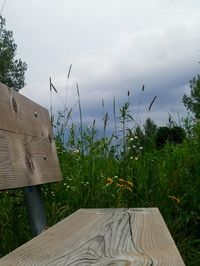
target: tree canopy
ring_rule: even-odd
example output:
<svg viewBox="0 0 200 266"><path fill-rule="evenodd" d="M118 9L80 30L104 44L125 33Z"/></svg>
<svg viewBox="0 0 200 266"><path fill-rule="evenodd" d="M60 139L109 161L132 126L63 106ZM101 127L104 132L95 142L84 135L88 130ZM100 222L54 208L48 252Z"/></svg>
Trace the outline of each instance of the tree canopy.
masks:
<svg viewBox="0 0 200 266"><path fill-rule="evenodd" d="M25 72L27 69L27 64L20 59L16 59L15 56L16 58L17 45L14 43L13 32L5 29L5 19L0 16L0 81L10 87L12 87L17 91L24 87L25 83Z"/></svg>
<svg viewBox="0 0 200 266"><path fill-rule="evenodd" d="M195 119L200 119L200 75L197 75L197 77L194 77L190 82L190 90L191 88L190 96L184 94L183 98L183 102L187 110L191 111L194 115Z"/></svg>

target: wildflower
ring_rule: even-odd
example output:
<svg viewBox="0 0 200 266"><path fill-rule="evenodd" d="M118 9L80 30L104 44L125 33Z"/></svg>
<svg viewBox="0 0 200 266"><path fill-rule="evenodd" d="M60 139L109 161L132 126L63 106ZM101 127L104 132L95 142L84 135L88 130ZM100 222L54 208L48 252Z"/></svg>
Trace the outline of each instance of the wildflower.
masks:
<svg viewBox="0 0 200 266"><path fill-rule="evenodd" d="M132 148L136 148L135 144L134 146L133 144Z"/></svg>
<svg viewBox="0 0 200 266"><path fill-rule="evenodd" d="M73 154L78 154L80 151L78 149L74 148L72 148L70 147L71 152L75 153Z"/></svg>
<svg viewBox="0 0 200 266"><path fill-rule="evenodd" d="M141 150L143 150L143 147L141 146L138 148Z"/></svg>
<svg viewBox="0 0 200 266"><path fill-rule="evenodd" d="M169 196L169 198L176 202L178 204L180 204L180 199L174 196Z"/></svg>
<svg viewBox="0 0 200 266"><path fill-rule="evenodd" d="M112 184L113 183L113 179L109 177L108 177L106 181L106 184L107 186Z"/></svg>
<svg viewBox="0 0 200 266"><path fill-rule="evenodd" d="M130 157L131 160L133 160L133 157Z"/></svg>
<svg viewBox="0 0 200 266"><path fill-rule="evenodd" d="M125 180L121 178L120 177L119 182L125 183L127 181Z"/></svg>
<svg viewBox="0 0 200 266"><path fill-rule="evenodd" d="M131 137L130 140L131 141L135 140Z"/></svg>
<svg viewBox="0 0 200 266"><path fill-rule="evenodd" d="M131 188L127 186L126 189L130 191L131 193L132 191L132 189Z"/></svg>
<svg viewBox="0 0 200 266"><path fill-rule="evenodd" d="M135 157L135 160L138 160L138 157Z"/></svg>
<svg viewBox="0 0 200 266"><path fill-rule="evenodd" d="M133 187L133 183L129 181L126 181L127 185L130 185L128 186Z"/></svg>
<svg viewBox="0 0 200 266"><path fill-rule="evenodd" d="M117 185L118 187L123 188L132 192L132 190L133 184L129 181L125 180L121 178L120 177L119 182Z"/></svg>
<svg viewBox="0 0 200 266"><path fill-rule="evenodd" d="M121 188L125 186L123 184L119 184L118 182L117 186Z"/></svg>
<svg viewBox="0 0 200 266"><path fill-rule="evenodd" d="M138 136L134 136L134 139L138 139Z"/></svg>

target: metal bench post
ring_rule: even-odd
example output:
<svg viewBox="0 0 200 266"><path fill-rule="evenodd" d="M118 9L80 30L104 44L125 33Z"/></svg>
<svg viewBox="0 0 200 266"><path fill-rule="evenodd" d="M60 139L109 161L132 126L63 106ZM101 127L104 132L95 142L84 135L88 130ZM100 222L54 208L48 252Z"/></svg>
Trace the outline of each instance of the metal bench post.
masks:
<svg viewBox="0 0 200 266"><path fill-rule="evenodd" d="M24 194L26 206L27 209L30 226L33 236L35 236L41 233L46 227L46 219L44 206L41 191L40 186L31 186L29 187L25 187L24 190Z"/></svg>

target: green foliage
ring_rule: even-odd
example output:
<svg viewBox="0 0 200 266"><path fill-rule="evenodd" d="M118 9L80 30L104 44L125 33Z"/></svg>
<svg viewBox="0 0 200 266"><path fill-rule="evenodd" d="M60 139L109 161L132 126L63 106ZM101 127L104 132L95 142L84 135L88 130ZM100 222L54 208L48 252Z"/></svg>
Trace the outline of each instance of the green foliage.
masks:
<svg viewBox="0 0 200 266"><path fill-rule="evenodd" d="M0 15L0 81L10 87L12 87L17 91L24 87L25 83L25 72L27 68L27 64L20 59L15 59L16 54L17 46L14 42L13 36L13 32L5 29L5 19L3 19Z"/></svg>
<svg viewBox="0 0 200 266"><path fill-rule="evenodd" d="M157 126L154 121L153 121L149 118L147 118L143 127L144 127L144 133L145 137L144 144L144 150L147 151L152 151L156 146L155 142L155 138L157 130Z"/></svg>
<svg viewBox="0 0 200 266"><path fill-rule="evenodd" d="M158 207L162 214L184 260L187 265L200 265L200 229L200 215L199 211L200 197L199 191L200 183L199 175L200 169L200 126L197 124L190 129L192 133L180 144L167 143L163 149L155 150L155 134L158 127L150 120L146 121L143 130L135 124L127 102L119 111L120 128L111 137L101 136L95 126L95 120L90 126L85 126L80 118L81 127L73 123L69 124L71 113L71 108L64 114L61 111L55 126L58 131L56 139L56 145L63 177L63 182L42 186L48 223L51 226L80 208L138 207ZM30 239L30 235L21 192L0 192L1 205L0 210L1 236L4 243L1 247L1 255L8 253L18 245ZM150 143L148 149L144 149L148 139ZM103 132L108 125L104 120ZM114 143L117 134L118 142Z"/></svg>
<svg viewBox="0 0 200 266"><path fill-rule="evenodd" d="M190 87L191 91L190 92L190 96L184 94L183 98L183 102L186 108L194 114L195 119L200 119L200 76L198 73L197 77L194 77L190 82Z"/></svg>
<svg viewBox="0 0 200 266"><path fill-rule="evenodd" d="M168 143L179 144L183 142L185 138L185 132L183 128L176 126L169 127L163 126L165 127L159 127L156 133L155 137L156 143L156 147L158 148L162 148Z"/></svg>

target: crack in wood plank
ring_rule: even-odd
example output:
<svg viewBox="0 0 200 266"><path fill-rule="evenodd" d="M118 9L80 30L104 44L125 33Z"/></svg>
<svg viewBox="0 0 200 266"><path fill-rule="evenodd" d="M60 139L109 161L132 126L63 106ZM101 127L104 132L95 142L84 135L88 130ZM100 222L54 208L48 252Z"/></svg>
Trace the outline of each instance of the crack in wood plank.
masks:
<svg viewBox="0 0 200 266"><path fill-rule="evenodd" d="M101 265L106 266L111 265L132 266L139 265L148 266L152 265L173 266L185 266L172 238L157 208L148 208L139 211L131 209L110 209L98 210L94 209L88 210L83 209L78 211L46 231L26 244L19 248L0 260L0 266L8 265L31 266L36 265L41 266L45 265L52 266L56 265L75 266Z"/></svg>

